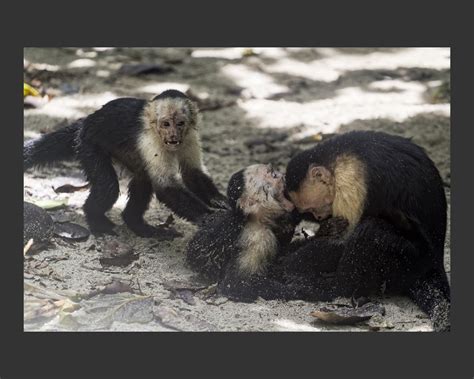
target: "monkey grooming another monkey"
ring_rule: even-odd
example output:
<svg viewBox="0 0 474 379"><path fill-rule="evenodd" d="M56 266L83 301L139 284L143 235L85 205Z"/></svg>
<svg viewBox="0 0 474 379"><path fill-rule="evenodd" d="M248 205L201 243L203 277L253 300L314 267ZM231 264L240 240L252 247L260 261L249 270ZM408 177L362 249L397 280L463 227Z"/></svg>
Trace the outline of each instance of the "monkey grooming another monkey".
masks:
<svg viewBox="0 0 474 379"><path fill-rule="evenodd" d="M220 193L211 179L204 171L200 139L198 133L198 106L181 92L176 90L168 90L148 101L135 98L122 98L111 101L95 112L65 127L24 144L24 170L62 160L78 159L91 186L89 195L83 207L91 232L113 234L114 224L104 214L113 206L119 195L119 182L112 163L117 163L128 169L133 176L129 184L129 199L122 216L127 226L138 235L144 237L157 236L158 229L146 223L143 218L153 194L176 214L191 222L195 222L204 215L212 212L212 208L227 208L226 197Z"/></svg>
<svg viewBox="0 0 474 379"><path fill-rule="evenodd" d="M265 299L293 299L299 297L292 287L279 281L279 274L274 276L272 272L279 255L284 253L292 238L295 227L300 220L298 213L293 211L294 205L286 199L284 194L285 186L283 174L275 171L271 165L255 164L233 174L228 184L227 194L232 210L216 213L205 218L196 233L187 246L187 262L189 266L210 280L218 282L218 292L234 300L241 301L252 301L259 296ZM331 233L333 228L324 227L320 230Z"/></svg>
<svg viewBox="0 0 474 379"><path fill-rule="evenodd" d="M446 229L446 199L440 174L424 150L407 139L378 132L358 131L336 136L296 155L287 165L286 182L289 196L299 212L312 214L315 220L323 220L334 216L346 218L349 223L348 233L339 241L321 241L313 240L285 258L284 269L287 274L299 278L306 276L311 284L306 297L315 300L327 300L337 296L362 295L379 292L382 287L387 292L408 294L432 319L436 330L449 330L450 290L444 266L444 245ZM321 262L331 266L336 275L330 279L318 278Z"/></svg>

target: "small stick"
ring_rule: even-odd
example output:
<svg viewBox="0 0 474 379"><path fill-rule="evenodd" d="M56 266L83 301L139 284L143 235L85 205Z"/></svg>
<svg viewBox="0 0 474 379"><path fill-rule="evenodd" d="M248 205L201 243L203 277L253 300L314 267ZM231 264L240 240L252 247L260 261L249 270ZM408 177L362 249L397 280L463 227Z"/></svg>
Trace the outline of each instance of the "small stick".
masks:
<svg viewBox="0 0 474 379"><path fill-rule="evenodd" d="M33 244L34 240L33 242L33 239L30 239L24 247L24 257Z"/></svg>

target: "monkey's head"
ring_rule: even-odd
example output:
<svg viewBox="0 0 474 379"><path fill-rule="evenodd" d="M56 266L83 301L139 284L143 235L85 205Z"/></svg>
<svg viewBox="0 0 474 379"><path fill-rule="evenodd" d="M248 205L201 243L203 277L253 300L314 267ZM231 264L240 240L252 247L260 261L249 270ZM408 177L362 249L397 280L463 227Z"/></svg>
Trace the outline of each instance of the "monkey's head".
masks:
<svg viewBox="0 0 474 379"><path fill-rule="evenodd" d="M195 129L197 125L198 113L197 105L192 101L182 92L175 90L167 90L152 99L150 102L147 115L152 129L156 132L163 145L167 150L174 151L179 149L185 140L190 130Z"/></svg>
<svg viewBox="0 0 474 379"><path fill-rule="evenodd" d="M291 161L287 168L286 176L287 186L289 197L297 209L301 213L311 213L318 222L332 216L334 197L335 199L335 183L334 176L330 170L324 166L313 163L306 165L306 171L301 167L296 167L296 163Z"/></svg>
<svg viewBox="0 0 474 379"><path fill-rule="evenodd" d="M248 167L233 174L229 181L227 193L229 201L233 210L241 213L246 216L251 216L257 219L271 220L287 212L291 212L294 208L293 204L285 197L285 182L284 175L273 168L271 164L255 164Z"/></svg>

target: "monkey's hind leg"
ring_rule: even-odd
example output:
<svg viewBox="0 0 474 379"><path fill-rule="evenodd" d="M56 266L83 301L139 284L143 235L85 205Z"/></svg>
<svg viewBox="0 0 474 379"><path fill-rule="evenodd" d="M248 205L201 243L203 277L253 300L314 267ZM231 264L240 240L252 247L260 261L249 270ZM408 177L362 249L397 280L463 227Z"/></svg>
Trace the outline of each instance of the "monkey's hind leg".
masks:
<svg viewBox="0 0 474 379"><path fill-rule="evenodd" d="M91 186L90 193L83 207L87 222L93 234L116 234L113 230L115 224L104 215L113 205L116 201L119 195L119 185L116 173L112 165L111 158L104 152L93 146L81 146L78 152L79 158L88 180Z"/></svg>
<svg viewBox="0 0 474 379"><path fill-rule="evenodd" d="M152 185L149 179L144 175L143 175L133 177L129 184L129 199L125 209L122 214L123 219L128 227L137 235L143 237L150 237L154 236L158 233L158 229L148 224L144 221L143 216L147 209L153 193Z"/></svg>

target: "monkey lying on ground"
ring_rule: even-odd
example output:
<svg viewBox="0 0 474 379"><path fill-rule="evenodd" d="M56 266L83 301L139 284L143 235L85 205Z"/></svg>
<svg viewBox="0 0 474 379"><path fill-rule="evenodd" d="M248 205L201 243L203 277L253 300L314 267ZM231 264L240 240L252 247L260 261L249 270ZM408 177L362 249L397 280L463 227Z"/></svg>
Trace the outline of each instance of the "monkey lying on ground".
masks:
<svg viewBox="0 0 474 379"><path fill-rule="evenodd" d="M115 234L113 230L114 224L104 215L116 201L119 195L119 183L112 163L119 163L128 169L133 175L129 185L129 199L122 216L127 226L139 236L150 237L157 234L157 229L145 223L143 216L154 192L159 200L179 216L192 222L211 211L211 207L226 208L226 199L218 190L209 176L204 173L198 129L198 110L196 105L184 94L176 90L168 90L148 101L135 98L122 98L111 101L92 114L61 129L24 144L24 170L34 166L39 166L61 160L78 159L91 185L90 193L83 207L86 218L92 232Z"/></svg>
<svg viewBox="0 0 474 379"><path fill-rule="evenodd" d="M292 254L287 256L283 264L285 273L296 278L307 277L311 288L304 297L315 300L327 300L337 296L364 295L380 291L382 287L388 292L408 294L432 319L436 330L449 330L450 290L443 262L447 205L442 181L437 169L421 147L404 138L377 132L349 132L335 137L293 157L287 166L286 181L289 197L300 212L312 214L317 221L333 216L343 217L349 221L348 233L339 241L311 241ZM320 271L335 271L335 277L330 278L319 278Z"/></svg>
<svg viewBox="0 0 474 379"><path fill-rule="evenodd" d="M227 192L231 210L214 214L204 218L200 227L187 246L187 264L210 280L218 282L218 292L234 300L251 301L259 296L265 299L291 299L299 297L290 284L285 284L272 275L272 270L277 257L284 252L292 239L295 227L299 221L299 213L293 212L294 206L284 196L285 183L283 175L273 169L271 165L255 164L233 174L229 182ZM332 220L318 230L318 235L339 233L338 224Z"/></svg>

